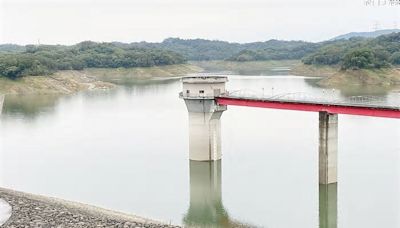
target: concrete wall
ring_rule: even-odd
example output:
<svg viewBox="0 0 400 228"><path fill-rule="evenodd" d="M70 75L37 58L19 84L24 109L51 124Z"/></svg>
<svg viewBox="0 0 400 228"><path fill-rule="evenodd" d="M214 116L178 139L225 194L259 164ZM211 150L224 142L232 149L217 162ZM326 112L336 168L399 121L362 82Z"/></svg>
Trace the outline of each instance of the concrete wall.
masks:
<svg viewBox="0 0 400 228"><path fill-rule="evenodd" d="M222 114L222 110L217 112L208 113L202 112L204 113L189 112L189 159L195 161L212 161L221 159L222 155L221 150L221 130L220 118Z"/></svg>
<svg viewBox="0 0 400 228"><path fill-rule="evenodd" d="M226 77L202 76L204 77L199 76L201 77L185 77L182 79L183 87L182 93L183 97L210 97L217 96L222 93L225 93L225 83L227 82L227 78Z"/></svg>
<svg viewBox="0 0 400 228"><path fill-rule="evenodd" d="M199 83L193 84L187 83L183 83L183 96L194 97L198 96L203 97L217 96L221 93L225 93L225 83L204 84ZM203 93L200 92L203 91Z"/></svg>
<svg viewBox="0 0 400 228"><path fill-rule="evenodd" d="M193 161L213 161L221 159L221 144L220 119L222 112L226 110L226 106L221 106L216 103L214 97L221 93L225 93L225 83L228 79L225 77L201 76L199 77L186 77L182 79L183 85L183 89L181 97L184 99L189 113L189 158Z"/></svg>

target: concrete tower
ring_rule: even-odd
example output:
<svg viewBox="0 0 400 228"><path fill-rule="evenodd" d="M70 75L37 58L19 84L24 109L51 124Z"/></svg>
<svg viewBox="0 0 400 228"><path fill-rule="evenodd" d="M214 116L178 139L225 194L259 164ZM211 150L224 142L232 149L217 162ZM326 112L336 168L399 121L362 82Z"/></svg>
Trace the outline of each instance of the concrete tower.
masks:
<svg viewBox="0 0 400 228"><path fill-rule="evenodd" d="M200 76L198 77L185 77L182 79L183 85L183 92L180 93L180 97L184 99L189 113L189 156L190 160L199 161L212 161L221 159L221 145L220 122L221 113L226 110L226 106L222 106L215 103L215 97L225 92L225 84L227 81L227 77L215 76Z"/></svg>

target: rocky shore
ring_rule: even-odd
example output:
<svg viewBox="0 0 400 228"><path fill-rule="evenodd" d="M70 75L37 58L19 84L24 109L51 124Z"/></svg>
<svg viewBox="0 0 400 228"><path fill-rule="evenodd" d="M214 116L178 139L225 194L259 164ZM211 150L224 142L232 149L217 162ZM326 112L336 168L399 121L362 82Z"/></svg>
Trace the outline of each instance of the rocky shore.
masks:
<svg viewBox="0 0 400 228"><path fill-rule="evenodd" d="M43 228L90 227L116 227L120 228L141 227L178 227L151 220L135 216L103 209L83 204L52 198L24 193L6 189L0 187L0 197L12 206L12 214L8 221L0 227L15 228L32 227Z"/></svg>
<svg viewBox="0 0 400 228"><path fill-rule="evenodd" d="M187 74L201 72L203 68L188 64L180 64L176 65L159 66L151 67L121 68L109 68L105 69L101 68L92 68L79 71L73 70L69 70L59 71L51 75L41 76L26 76L22 78L14 80L9 79L0 76L0 94L28 95L35 94L73 94L82 91L102 89L111 89L126 81L149 79L160 77L182 76Z"/></svg>

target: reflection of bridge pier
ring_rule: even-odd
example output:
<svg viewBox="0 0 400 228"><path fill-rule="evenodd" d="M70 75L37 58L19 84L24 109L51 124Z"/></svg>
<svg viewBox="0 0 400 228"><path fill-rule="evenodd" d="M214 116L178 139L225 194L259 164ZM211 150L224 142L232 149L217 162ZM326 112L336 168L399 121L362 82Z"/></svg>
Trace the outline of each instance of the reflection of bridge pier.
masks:
<svg viewBox="0 0 400 228"><path fill-rule="evenodd" d="M337 183L333 183L331 184L320 184L319 187L319 227L322 228L337 228Z"/></svg>

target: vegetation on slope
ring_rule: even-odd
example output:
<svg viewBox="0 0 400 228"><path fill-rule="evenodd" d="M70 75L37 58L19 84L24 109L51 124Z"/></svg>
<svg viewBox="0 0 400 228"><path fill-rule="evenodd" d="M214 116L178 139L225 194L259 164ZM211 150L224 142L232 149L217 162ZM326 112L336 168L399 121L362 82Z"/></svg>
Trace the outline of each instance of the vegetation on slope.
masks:
<svg viewBox="0 0 400 228"><path fill-rule="evenodd" d="M180 54L189 60L195 60L193 61L204 60L223 60L228 58L235 54L244 49L243 45L238 43L231 43L224 41L211 40L199 39L187 39L173 38L169 38L160 43L149 43L145 42L126 44L119 44L124 46L137 47L155 48L167 50L176 52Z"/></svg>
<svg viewBox="0 0 400 228"><path fill-rule="evenodd" d="M162 65L179 64L185 62L185 58L173 51L145 48L131 47L123 48L111 43L97 43L89 41L85 41L73 46L49 45L44 45L36 46L28 44L23 52L0 53L0 76L4 76L13 79L28 75L48 75L60 70L81 70L85 68L92 68L145 67Z"/></svg>
<svg viewBox="0 0 400 228"><path fill-rule="evenodd" d="M317 49L318 44L311 43L300 41L291 41L271 40L264 42L257 42L241 44L237 43L231 43L223 41L216 41L200 39L189 39L169 38L160 43L148 43L146 42L126 44L119 44L125 46L148 47L157 48L174 51L184 56L189 60L197 61L208 60L219 60L242 61L278 60L286 59L301 59L306 54Z"/></svg>
<svg viewBox="0 0 400 228"><path fill-rule="evenodd" d="M273 60L287 60L300 59L307 54L316 50L319 46L319 44L311 43L300 41L286 41L274 40L270 40L265 42L258 42L244 45L247 48L234 55L229 58L229 60L234 61L250 61Z"/></svg>
<svg viewBox="0 0 400 228"><path fill-rule="evenodd" d="M357 37L370 38L375 38L382 35L387 35L393 33L400 32L400 29L382 29L384 30L379 30L368 32L353 32L341 35L338 36L331 39L332 40L349 39Z"/></svg>
<svg viewBox="0 0 400 228"><path fill-rule="evenodd" d="M380 36L372 39L360 38L353 38L349 40L343 40L326 42L316 51L303 58L303 63L310 65L338 65L343 69L374 69L387 68L393 65L399 64L400 60L400 33L392 33L394 34Z"/></svg>
<svg viewBox="0 0 400 228"><path fill-rule="evenodd" d="M393 65L400 65L400 33L393 33L375 38L354 38L314 43L299 41L289 41L271 40L264 42L258 42L242 44L200 39L189 39L169 38L160 43L137 42L128 44L116 42L110 43L98 43L87 41L71 46L53 45L44 45L36 46L32 45L22 46L8 44L0 45L0 75L13 79L28 75L48 75L60 70L81 70L87 68L124 68L157 66L183 63L187 60L225 60L237 62L272 60L295 60L302 59L304 64L318 66L333 66L342 70L353 69L372 69L389 68Z"/></svg>

